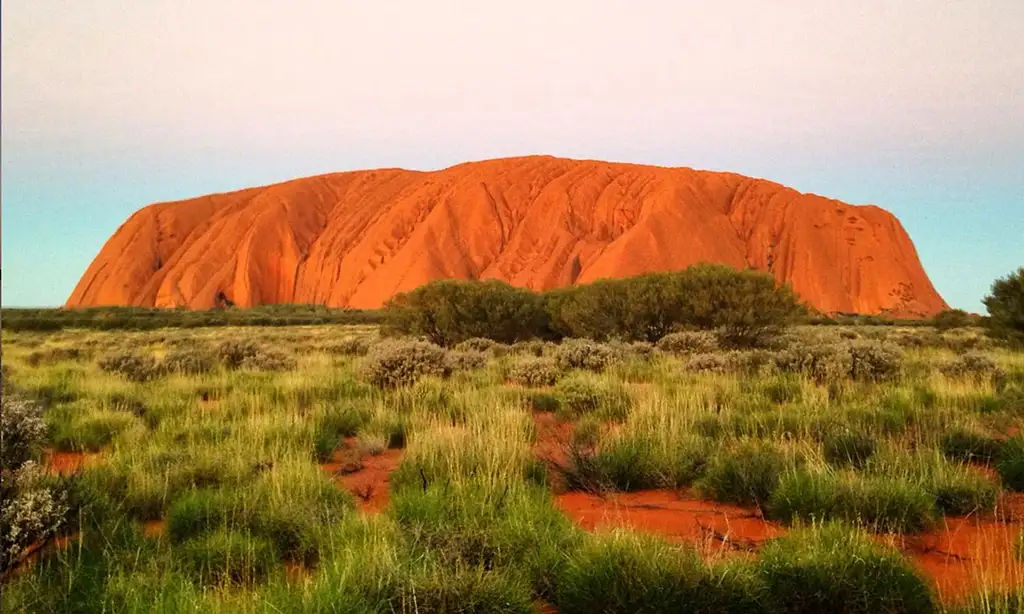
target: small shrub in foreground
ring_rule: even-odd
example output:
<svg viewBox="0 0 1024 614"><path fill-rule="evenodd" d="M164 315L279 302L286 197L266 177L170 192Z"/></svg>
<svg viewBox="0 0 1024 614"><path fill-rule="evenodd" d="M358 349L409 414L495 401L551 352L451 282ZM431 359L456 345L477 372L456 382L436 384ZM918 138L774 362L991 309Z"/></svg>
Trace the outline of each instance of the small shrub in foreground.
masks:
<svg viewBox="0 0 1024 614"><path fill-rule="evenodd" d="M826 524L796 531L767 544L758 563L771 600L781 611L794 614L818 614L824 612L839 614L928 614L935 612L937 604L929 584L897 550L879 544L863 533L840 524Z"/></svg>
<svg viewBox="0 0 1024 614"><path fill-rule="evenodd" d="M697 483L701 491L717 501L759 506L767 502L778 483L787 465L786 459L777 451L764 445L746 443L737 448L721 452L712 458L705 474Z"/></svg>
<svg viewBox="0 0 1024 614"><path fill-rule="evenodd" d="M902 372L903 362L903 354L899 347L891 343L868 340L862 341L851 341L846 344L851 356L851 377L857 381L869 381L873 382L894 380L898 378Z"/></svg>
<svg viewBox="0 0 1024 614"><path fill-rule="evenodd" d="M372 384L380 388L392 388L411 385L422 377L431 375L438 376L444 375L446 371L444 349L429 342L409 340L387 340L373 346L366 358L363 368L363 375Z"/></svg>
<svg viewBox="0 0 1024 614"><path fill-rule="evenodd" d="M733 365L728 355L717 353L698 353L689 357L684 365L684 369L690 372L699 373L715 373L719 374L731 372Z"/></svg>
<svg viewBox="0 0 1024 614"><path fill-rule="evenodd" d="M948 377L956 379L977 379L977 380L998 378L1002 372L994 360L988 355L982 352L968 352L940 366L940 371Z"/></svg>
<svg viewBox="0 0 1024 614"><path fill-rule="evenodd" d="M509 382L530 387L541 387L554 385L562 373L554 359L542 358L528 358L513 364L507 369L506 378Z"/></svg>
<svg viewBox="0 0 1024 614"><path fill-rule="evenodd" d="M345 356L363 356L367 354L370 348L370 344L365 338L352 336L343 339L335 344L326 347L325 350L331 354Z"/></svg>
<svg viewBox="0 0 1024 614"><path fill-rule="evenodd" d="M229 339L222 342L216 346L214 353L218 360L228 369L236 369L241 368L244 362L248 359L254 357L259 354L262 348L258 343L248 339Z"/></svg>
<svg viewBox="0 0 1024 614"><path fill-rule="evenodd" d="M510 347L487 338L476 337L465 340L455 345L453 349L459 351L465 352L469 351L483 353L495 358L500 358L509 352Z"/></svg>

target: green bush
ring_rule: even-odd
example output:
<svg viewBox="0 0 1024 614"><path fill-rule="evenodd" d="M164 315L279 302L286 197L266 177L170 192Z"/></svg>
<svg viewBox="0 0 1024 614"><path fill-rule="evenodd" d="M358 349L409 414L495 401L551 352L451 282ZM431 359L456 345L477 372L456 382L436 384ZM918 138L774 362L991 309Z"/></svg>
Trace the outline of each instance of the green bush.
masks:
<svg viewBox="0 0 1024 614"><path fill-rule="evenodd" d="M370 383L379 388L392 388L411 385L424 376L443 376L446 372L445 358L446 354L444 349L432 343L412 340L387 340L373 345L363 364L363 375Z"/></svg>
<svg viewBox="0 0 1024 614"><path fill-rule="evenodd" d="M485 338L504 343L512 343L542 335L546 329L546 319L541 298L529 290L517 288L498 280L475 281L440 280L431 282L410 292L397 295L388 302L385 309L385 332L426 337L435 344L448 347L472 338Z"/></svg>
<svg viewBox="0 0 1024 614"><path fill-rule="evenodd" d="M877 444L874 438L862 432L856 432L845 429L840 431L833 431L826 436L823 442L824 457L829 464L838 467L851 466L857 468L862 468L876 451Z"/></svg>
<svg viewBox="0 0 1024 614"><path fill-rule="evenodd" d="M218 531L186 541L177 549L179 559L185 571L199 582L206 585L216 585L225 583L250 584L263 581L278 564L278 554L272 543L265 539L235 532Z"/></svg>
<svg viewBox="0 0 1024 614"><path fill-rule="evenodd" d="M1019 434L1005 442L1001 450L996 466L1004 487L1020 492L1024 492L1024 435Z"/></svg>
<svg viewBox="0 0 1024 614"><path fill-rule="evenodd" d="M1003 442L989 435L966 429L958 429L948 433L941 438L940 446L945 458L956 461L990 463L998 458Z"/></svg>
<svg viewBox="0 0 1024 614"><path fill-rule="evenodd" d="M961 328L965 328L971 325L971 316L966 311L959 309L946 309L932 317L930 323L938 330L943 331Z"/></svg>
<svg viewBox="0 0 1024 614"><path fill-rule="evenodd" d="M511 347L507 345L485 338L477 337L465 340L455 345L454 349L460 351L469 351L483 353L495 358L499 358L505 355L510 351Z"/></svg>
<svg viewBox="0 0 1024 614"><path fill-rule="evenodd" d="M158 378L164 374L163 368L152 355L135 353L129 351L103 357L99 360L98 365L103 371L120 375L133 382L145 382Z"/></svg>
<svg viewBox="0 0 1024 614"><path fill-rule="evenodd" d="M532 614L535 610L529 587L516 575L478 567L452 566L437 566L413 573L386 599L388 611L397 612L407 611L422 612L452 613L471 612L481 614Z"/></svg>
<svg viewBox="0 0 1024 614"><path fill-rule="evenodd" d="M881 545L858 531L836 524L827 524L793 532L782 538L769 542L758 563L770 597L779 611L795 614L828 612L838 614L930 614L936 611L937 603L928 583L898 551Z"/></svg>
<svg viewBox="0 0 1024 614"><path fill-rule="evenodd" d="M560 369L564 370L579 369L600 372L616 360L616 355L608 346L585 339L565 339L558 347L556 353L556 360Z"/></svg>
<svg viewBox="0 0 1024 614"><path fill-rule="evenodd" d="M229 339L222 342L216 346L214 353L218 360L228 369L237 369L241 368L246 360L253 358L261 352L262 348L259 344L249 339Z"/></svg>
<svg viewBox="0 0 1024 614"><path fill-rule="evenodd" d="M811 345L795 346L778 353L775 358L776 367L782 371L804 374L820 384L847 379L851 376L853 367L853 358L847 347L841 344Z"/></svg>
<svg viewBox="0 0 1024 614"><path fill-rule="evenodd" d="M718 353L702 353L691 355L683 366L686 371L697 373L714 373L719 374L731 372L733 370L734 364L730 359L729 355Z"/></svg>
<svg viewBox="0 0 1024 614"><path fill-rule="evenodd" d="M725 450L712 457L705 474L697 483L700 490L707 496L721 502L732 502L743 505L762 505L767 502L778 484L787 463L782 454L768 446L752 443L748 443L731 450Z"/></svg>
<svg viewBox="0 0 1024 614"><path fill-rule="evenodd" d="M1005 340L1013 344L1019 344L1024 343L1024 266L1003 278L997 279L992 285L990 293L983 301L989 314L986 324L990 335L995 338Z"/></svg>
<svg viewBox="0 0 1024 614"><path fill-rule="evenodd" d="M507 381L524 386L534 387L553 386L562 373L554 359L542 358L528 358L517 362L508 367L506 375Z"/></svg>
<svg viewBox="0 0 1024 614"><path fill-rule="evenodd" d="M664 352L677 355L713 353L719 349L717 339L714 334L706 331L683 331L668 334L660 339L657 344L657 348Z"/></svg>
<svg viewBox="0 0 1024 614"><path fill-rule="evenodd" d="M247 356L242 360L240 367L244 369L263 371L287 371L295 369L297 365L296 360L292 357L280 351L264 347L259 347L258 351L253 355Z"/></svg>
<svg viewBox="0 0 1024 614"><path fill-rule="evenodd" d="M998 494L996 486L984 477L971 473L947 473L934 478L929 490L934 494L935 506L943 515L964 516L994 508Z"/></svg>

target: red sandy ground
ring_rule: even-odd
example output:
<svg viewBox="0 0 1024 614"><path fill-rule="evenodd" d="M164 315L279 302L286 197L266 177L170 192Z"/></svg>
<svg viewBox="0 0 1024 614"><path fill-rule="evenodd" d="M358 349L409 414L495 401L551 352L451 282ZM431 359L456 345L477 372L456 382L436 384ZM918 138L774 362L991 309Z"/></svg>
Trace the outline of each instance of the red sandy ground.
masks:
<svg viewBox="0 0 1024 614"><path fill-rule="evenodd" d="M50 474L57 475L69 475L78 471L94 461L99 457L99 453L71 452L64 452L49 450L44 451L44 464Z"/></svg>
<svg viewBox="0 0 1024 614"><path fill-rule="evenodd" d="M378 513L386 507L389 499L389 484L390 476L399 466L402 456L402 450L386 449L380 454L372 455L363 453L356 438L346 438L346 448L336 450L329 461L321 466L324 471L334 476L343 487L353 494L361 510L370 513ZM356 468L361 461L361 468Z"/></svg>

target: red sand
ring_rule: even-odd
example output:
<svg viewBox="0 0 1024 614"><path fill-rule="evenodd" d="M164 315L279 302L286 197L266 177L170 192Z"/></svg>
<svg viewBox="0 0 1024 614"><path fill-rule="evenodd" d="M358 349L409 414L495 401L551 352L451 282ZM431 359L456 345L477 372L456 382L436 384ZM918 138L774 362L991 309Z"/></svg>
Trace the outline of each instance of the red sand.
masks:
<svg viewBox="0 0 1024 614"><path fill-rule="evenodd" d="M145 536L152 538L159 538L165 533L166 525L165 521L161 519L162 520L154 520L146 521L143 525L143 531Z"/></svg>
<svg viewBox="0 0 1024 614"><path fill-rule="evenodd" d="M310 303L375 309L395 294L440 278L501 279L517 286L540 290L653 271L676 270L705 260L771 272L822 312L886 313L907 317L931 316L947 307L922 268L910 238L893 214L874 206L855 206L794 190L772 182L729 173L535 156L468 163L433 172L386 169L330 174L235 192L148 206L134 213L105 244L67 301L67 307L110 305L207 308L220 304Z"/></svg>
<svg viewBox="0 0 1024 614"><path fill-rule="evenodd" d="M377 455L361 454L357 439L347 437L346 442L347 448L335 451L329 462L320 466L323 470L335 476L339 483L354 496L361 510L368 513L378 513L386 507L389 499L389 481L391 475L401 463L402 450L388 449Z"/></svg>
<svg viewBox="0 0 1024 614"><path fill-rule="evenodd" d="M77 472L100 457L98 453L74 452L64 452L49 450L44 451L44 463L49 473L56 475L69 475Z"/></svg>

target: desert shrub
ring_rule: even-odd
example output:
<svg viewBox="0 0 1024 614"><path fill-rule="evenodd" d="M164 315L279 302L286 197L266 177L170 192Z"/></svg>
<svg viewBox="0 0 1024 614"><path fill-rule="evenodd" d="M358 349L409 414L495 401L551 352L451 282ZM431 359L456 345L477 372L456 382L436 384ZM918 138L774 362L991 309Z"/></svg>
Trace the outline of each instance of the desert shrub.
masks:
<svg viewBox="0 0 1024 614"><path fill-rule="evenodd" d="M283 352L261 346L256 353L245 357L240 364L241 369L246 369L262 371L288 371L296 368L297 363L294 358Z"/></svg>
<svg viewBox="0 0 1024 614"><path fill-rule="evenodd" d="M562 373L555 360L546 358L528 358L517 362L508 367L506 375L507 381L521 385L533 387L553 386Z"/></svg>
<svg viewBox="0 0 1024 614"><path fill-rule="evenodd" d="M743 505L761 505L767 501L776 487L787 465L785 457L773 448L761 444L748 443L731 450L722 451L711 458L705 474L697 483L700 490L707 496L721 502L733 502Z"/></svg>
<svg viewBox="0 0 1024 614"><path fill-rule="evenodd" d="M996 362L989 356L981 352L968 352L940 366L940 371L949 378L958 378L985 379L998 377L1001 372Z"/></svg>
<svg viewBox="0 0 1024 614"><path fill-rule="evenodd" d="M1024 343L1024 266L1003 278L997 279L992 285L990 293L983 301L989 314L986 324L989 333L992 337L1004 340L1014 344Z"/></svg>
<svg viewBox="0 0 1024 614"><path fill-rule="evenodd" d="M363 356L367 354L370 348L370 343L366 338L350 336L345 338L334 344L330 345L325 348L328 353L336 355L347 356Z"/></svg>
<svg viewBox="0 0 1024 614"><path fill-rule="evenodd" d="M270 541L259 537L228 531L219 531L200 536L183 543L177 550L178 557L184 570L201 584L212 585L227 583L250 584L262 581L278 563L278 553Z"/></svg>
<svg viewBox="0 0 1024 614"><path fill-rule="evenodd" d="M578 417L594 413L605 419L620 420L627 416L632 406L632 399L623 385L615 380L586 375L580 375L560 380L556 385L554 392L559 402L560 411L571 417Z"/></svg>
<svg viewBox="0 0 1024 614"><path fill-rule="evenodd" d="M247 339L229 339L222 342L216 346L214 353L218 360L228 369L236 369L241 368L246 360L256 356L261 352L261 346L253 340Z"/></svg>
<svg viewBox="0 0 1024 614"><path fill-rule="evenodd" d="M449 280L431 282L410 292L397 295L387 303L384 332L420 336L424 336L437 345L448 347L472 338L485 338L504 343L511 343L542 335L546 329L546 317L540 296L526 289L514 287L499 280L475 281Z"/></svg>
<svg viewBox="0 0 1024 614"><path fill-rule="evenodd" d="M178 349L166 355L163 360L163 366L168 372L186 375L198 375L210 372L214 369L216 362L213 355L204 350L198 349Z"/></svg>
<svg viewBox="0 0 1024 614"><path fill-rule="evenodd" d="M874 382L892 380L898 378L902 371L903 355L899 347L894 344L869 340L862 341L851 341L846 344L852 358L851 375L854 380Z"/></svg>
<svg viewBox="0 0 1024 614"><path fill-rule="evenodd" d="M596 535L578 551L571 554L564 570L560 576L554 602L561 612L568 614L656 612L700 611L697 607L705 596L702 591L706 572L699 558L691 549L671 546L659 539L620 530Z"/></svg>
<svg viewBox="0 0 1024 614"><path fill-rule="evenodd" d="M583 339L566 339L558 347L556 353L556 361L562 370L580 369L598 372L602 371L616 359L616 353L606 345Z"/></svg>
<svg viewBox="0 0 1024 614"><path fill-rule="evenodd" d="M734 366L729 355L720 353L701 353L690 356L685 363L683 368L687 371L697 373L717 373L719 374L731 372Z"/></svg>
<svg viewBox="0 0 1024 614"><path fill-rule="evenodd" d="M823 442L824 457L829 464L838 467L851 466L857 468L863 468L876 450L877 444L874 438L862 432L845 429L828 433Z"/></svg>
<svg viewBox="0 0 1024 614"><path fill-rule="evenodd" d="M628 492L660 487L662 479L655 460L653 442L645 438L623 437L611 441L601 446L593 461L596 472L592 479L604 489L610 489Z"/></svg>
<svg viewBox="0 0 1024 614"><path fill-rule="evenodd" d="M65 481L54 482L47 480L39 466L31 459L41 448L46 429L40 406L9 388L4 390L0 402L0 499L3 503L0 507L0 578L24 558L33 546L44 543L56 535L63 526L69 510L68 499L69 483Z"/></svg>
<svg viewBox="0 0 1024 614"><path fill-rule="evenodd" d="M392 388L411 385L421 377L433 375L438 376L444 375L446 371L444 349L432 343L412 340L386 340L372 346L363 365L363 376L373 385L380 388Z"/></svg>
<svg viewBox="0 0 1024 614"><path fill-rule="evenodd" d="M826 524L796 531L767 544L758 563L771 600L780 611L795 614L829 612L838 614L915 613L930 614L936 610L936 601L928 583L897 550L879 544L862 533L838 524Z"/></svg>
<svg viewBox="0 0 1024 614"><path fill-rule="evenodd" d="M958 429L945 434L940 441L940 447L946 458L956 461L990 463L999 456L1002 445L1002 441L988 435L967 429Z"/></svg>
<svg viewBox="0 0 1024 614"><path fill-rule="evenodd" d="M134 382L145 382L158 378L164 374L162 367L152 355L135 353L129 351L103 357L99 360L98 365L102 371L116 374Z"/></svg>
<svg viewBox="0 0 1024 614"><path fill-rule="evenodd" d="M1004 443L995 467L1005 487L1020 492L1024 492L1024 435L1019 434Z"/></svg>
<svg viewBox="0 0 1024 614"><path fill-rule="evenodd" d="M486 338L476 337L465 340L455 345L454 349L461 351L471 351L483 353L495 358L499 358L507 354L511 350L510 346ZM524 343L532 343L530 342L521 342Z"/></svg>
<svg viewBox="0 0 1024 614"><path fill-rule="evenodd" d="M850 378L853 367L853 358L847 347L841 344L830 345L811 345L797 346L781 351L776 355L775 362L778 369L782 371L804 374L820 384Z"/></svg>
<svg viewBox="0 0 1024 614"><path fill-rule="evenodd" d="M81 348L73 347L69 348L63 347L53 347L48 349L33 351L26 358L26 363L33 367L37 367L44 364L54 364L66 361L76 361L91 358L91 351Z"/></svg>
<svg viewBox="0 0 1024 614"><path fill-rule="evenodd" d="M811 473L804 471L786 472L773 493L768 506L771 517L788 522L840 520L861 525L876 531L913 532L927 528L935 518L934 499L926 490L901 478L879 477L863 477L849 473Z"/></svg>
<svg viewBox="0 0 1024 614"><path fill-rule="evenodd" d="M1 470L5 472L15 470L29 460L40 450L46 431L46 425L43 418L43 409L39 404L26 398L12 390L5 390L0 399L0 434L2 434L2 444L0 448Z"/></svg>
<svg viewBox="0 0 1024 614"><path fill-rule="evenodd" d="M488 358L487 354L474 350L448 350L445 355L444 363L445 368L448 372L469 371L485 368L488 362Z"/></svg>
<svg viewBox="0 0 1024 614"><path fill-rule="evenodd" d="M344 438L354 436L366 421L365 413L350 406L343 406L332 409L321 416L315 421L313 438L314 446L314 455L321 462L325 462L341 444Z"/></svg>
<svg viewBox="0 0 1024 614"><path fill-rule="evenodd" d="M537 340L529 340L515 343L510 348L510 353L517 355L524 355L537 357L541 357L557 348L557 344L549 341Z"/></svg>
<svg viewBox="0 0 1024 614"><path fill-rule="evenodd" d="M971 325L971 316L966 311L959 309L946 309L932 317L930 321L931 325L937 329L943 331L961 328L965 328Z"/></svg>
<svg viewBox="0 0 1024 614"><path fill-rule="evenodd" d="M657 348L664 352L677 355L710 353L719 350L716 335L706 331L682 331L669 334L661 338L657 343Z"/></svg>

